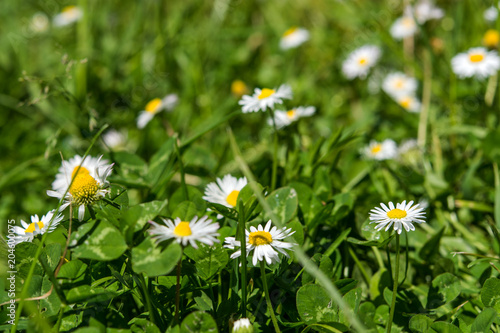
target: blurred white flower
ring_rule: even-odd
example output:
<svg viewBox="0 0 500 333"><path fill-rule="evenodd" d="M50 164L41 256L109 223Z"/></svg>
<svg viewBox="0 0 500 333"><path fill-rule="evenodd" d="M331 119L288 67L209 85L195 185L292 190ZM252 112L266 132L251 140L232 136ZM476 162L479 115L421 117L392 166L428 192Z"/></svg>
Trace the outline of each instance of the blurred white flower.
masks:
<svg viewBox="0 0 500 333"><path fill-rule="evenodd" d="M274 122L276 123L276 129L280 129L289 125L299 119L299 118L311 116L315 113L315 107L311 106L306 107L300 106L296 108L288 111L278 110L274 111ZM270 117L268 120L268 124L272 126L273 125L273 121Z"/></svg>
<svg viewBox="0 0 500 333"><path fill-rule="evenodd" d="M408 37L412 36L416 33L418 28L416 23L413 17L408 15L404 15L396 20L393 24L390 29L390 33L394 39L399 40Z"/></svg>
<svg viewBox="0 0 500 333"><path fill-rule="evenodd" d="M498 14L498 10L496 7L492 6L490 7L484 11L483 16L486 21L493 22L497 20Z"/></svg>
<svg viewBox="0 0 500 333"><path fill-rule="evenodd" d="M365 45L351 52L347 58L343 63L342 68L343 73L347 78L352 80L357 77L361 78L365 78L368 74L369 70L377 63L381 55L381 51L379 47L374 45Z"/></svg>
<svg viewBox="0 0 500 333"><path fill-rule="evenodd" d="M421 103L418 98L413 95L402 95L400 96L396 96L395 99L398 104L408 111L413 113L417 113L421 111Z"/></svg>
<svg viewBox="0 0 500 333"><path fill-rule="evenodd" d="M137 121L137 127L140 129L144 128L154 117L158 113L163 110L171 111L178 103L178 98L177 94L169 94L162 99L158 98L153 99L146 104L145 109L140 112Z"/></svg>
<svg viewBox="0 0 500 333"><path fill-rule="evenodd" d="M236 321L235 321L233 326L232 333L253 333L254 331L253 327L249 319L247 318L242 318Z"/></svg>
<svg viewBox="0 0 500 333"><path fill-rule="evenodd" d="M363 155L370 159L379 160L383 160L392 159L397 156L397 146L395 142L391 139L387 139L382 142L378 142L373 139L368 146L363 148L361 151Z"/></svg>
<svg viewBox="0 0 500 333"><path fill-rule="evenodd" d="M46 232L52 232L57 226L64 217L60 214L55 215L55 210L51 210L45 215L41 219L36 215L31 216L31 223L27 223L22 220L20 220L22 227L16 226L13 227L13 231L16 235L14 238L14 244L16 245L22 242L32 242L35 236L42 235Z"/></svg>
<svg viewBox="0 0 500 333"><path fill-rule="evenodd" d="M124 149L126 145L127 141L127 135L123 133L113 129L110 129L102 135L102 139L106 147L112 150L117 150Z"/></svg>
<svg viewBox="0 0 500 333"><path fill-rule="evenodd" d="M420 0L413 8L414 15L418 23L423 24L429 20L436 19L441 19L444 15L444 11L440 8L435 6L431 0Z"/></svg>
<svg viewBox="0 0 500 333"><path fill-rule="evenodd" d="M416 78L410 77L405 74L401 72L394 72L389 74L388 74L384 80L382 85L382 89L391 97L404 96L415 93L417 89L418 84Z"/></svg>
<svg viewBox="0 0 500 333"><path fill-rule="evenodd" d="M500 67L500 59L496 51L489 51L485 48L482 47L470 48L466 53L460 53L451 59L451 63L453 71L459 78L466 78L474 76L479 79L483 79L496 74Z"/></svg>
<svg viewBox="0 0 500 333"><path fill-rule="evenodd" d="M42 33L48 30L49 26L49 21L48 16L41 12L36 12L32 17L30 23L30 30L36 33Z"/></svg>
<svg viewBox="0 0 500 333"><path fill-rule="evenodd" d="M297 27L292 27L286 31L283 35L280 41L280 48L284 50L297 47L309 40L309 33L306 29Z"/></svg>
<svg viewBox="0 0 500 333"><path fill-rule="evenodd" d="M75 6L67 6L62 9L61 13L57 14L53 19L53 22L54 26L59 27L69 25L76 22L82 18L83 16L83 12L79 7Z"/></svg>
<svg viewBox="0 0 500 333"><path fill-rule="evenodd" d="M228 174L221 179L217 177L216 182L209 183L206 188L204 194L203 199L210 202L220 204L230 208L236 207L237 199L242 188L247 185L247 181L246 177L239 178L239 179Z"/></svg>

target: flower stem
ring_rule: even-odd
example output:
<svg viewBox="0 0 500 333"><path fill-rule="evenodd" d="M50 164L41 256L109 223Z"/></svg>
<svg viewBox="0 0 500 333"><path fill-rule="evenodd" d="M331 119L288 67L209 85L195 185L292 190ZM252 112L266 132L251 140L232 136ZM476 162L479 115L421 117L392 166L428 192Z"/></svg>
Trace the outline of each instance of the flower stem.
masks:
<svg viewBox="0 0 500 333"><path fill-rule="evenodd" d="M277 173L278 161L277 157L278 151L278 134L276 125L275 120L274 113L272 109L268 109L270 116L271 117L274 131L273 146L273 162L272 167L271 186L271 190L274 190L276 186L277 178Z"/></svg>
<svg viewBox="0 0 500 333"><path fill-rule="evenodd" d="M400 235L396 233L396 262L394 275L393 286L393 293L390 311L389 321L387 327L387 333L390 333L394 316L396 299L397 295L399 269L400 249Z"/></svg>
<svg viewBox="0 0 500 333"><path fill-rule="evenodd" d="M268 289L267 280L265 276L265 265L264 261L260 261L261 274L265 295L266 300L267 304L271 317L274 327L276 333L281 333L280 329L279 328L277 320L275 316L270 298Z"/></svg>
<svg viewBox="0 0 500 333"><path fill-rule="evenodd" d="M246 312L247 294L247 281L246 277L247 269L246 241L245 228L245 224L246 220L245 215L243 202L239 200L238 213L239 220L238 225L238 236L241 246L241 254L240 258L241 264L241 288L242 302L241 306L242 318L247 318Z"/></svg>
<svg viewBox="0 0 500 333"><path fill-rule="evenodd" d="M174 319L175 323L179 324L179 318L180 298L180 279L181 271L182 257L182 253L180 258L177 264L176 283L176 291L175 304L176 306L175 315Z"/></svg>

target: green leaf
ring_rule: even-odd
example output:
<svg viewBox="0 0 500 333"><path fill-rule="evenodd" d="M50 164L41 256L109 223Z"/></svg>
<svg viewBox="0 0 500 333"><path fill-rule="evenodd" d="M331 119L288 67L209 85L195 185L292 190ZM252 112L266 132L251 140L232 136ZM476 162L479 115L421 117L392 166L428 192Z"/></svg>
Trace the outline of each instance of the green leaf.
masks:
<svg viewBox="0 0 500 333"><path fill-rule="evenodd" d="M434 309L453 300L460 294L461 286L460 281L457 277L450 273L443 273L435 278L432 282L431 286L428 293L427 304L426 309Z"/></svg>
<svg viewBox="0 0 500 333"><path fill-rule="evenodd" d="M489 332L492 324L496 318L497 317L497 313L495 309L491 308L488 307L483 310L476 318L472 324L470 333L480 333Z"/></svg>
<svg viewBox="0 0 500 333"><path fill-rule="evenodd" d="M184 253L191 259L195 262L195 267L198 274L201 278L205 280L209 280L213 276L222 270L227 264L229 260L229 256L226 250L221 246L223 245L217 243L211 246L202 245L195 249L193 247L189 247L185 248Z"/></svg>
<svg viewBox="0 0 500 333"><path fill-rule="evenodd" d="M438 322L434 322L431 326L431 331L429 332L436 333L462 333L462 331L458 327L446 322L440 321Z"/></svg>
<svg viewBox="0 0 500 333"><path fill-rule="evenodd" d="M360 305L357 315L358 315L360 320L363 324L363 325L369 329L368 332L371 332L376 333L376 325L374 319L376 309L374 304L370 302L365 302Z"/></svg>
<svg viewBox="0 0 500 333"><path fill-rule="evenodd" d="M193 217L197 216L199 211L194 203L190 201L184 201L179 204L172 213L172 218L174 219L178 217L183 221L190 221Z"/></svg>
<svg viewBox="0 0 500 333"><path fill-rule="evenodd" d="M193 186L186 185L188 196L190 198L185 198L185 193L183 188L179 187L172 195L169 200L168 207L171 212L175 210L178 205L184 201L188 200L192 202L196 205L198 211L205 211L207 206L207 202L203 199L203 195L201 191L197 188Z"/></svg>
<svg viewBox="0 0 500 333"><path fill-rule="evenodd" d="M152 157L149 164L149 171L146 177L147 181L153 186L157 185L163 173L167 168L167 166L171 159L171 155L174 150L175 137L170 137L160 148Z"/></svg>
<svg viewBox="0 0 500 333"><path fill-rule="evenodd" d="M214 333L218 332L217 326L215 321L208 313L197 311L188 315L182 322L180 327L180 331L184 333Z"/></svg>
<svg viewBox="0 0 500 333"><path fill-rule="evenodd" d="M500 311L500 279L493 277L486 280L482 287L480 296L482 302L485 307L492 307L499 311Z"/></svg>
<svg viewBox="0 0 500 333"><path fill-rule="evenodd" d="M433 320L428 317L424 315L416 315L411 318L409 323L409 327L412 332L419 333L428 333L433 322Z"/></svg>
<svg viewBox="0 0 500 333"><path fill-rule="evenodd" d="M122 233L126 236L128 243L132 243L134 233L142 230L144 226L148 221L152 220L159 215L167 204L167 200L163 201L155 201L147 202L135 205L126 210L122 212L123 219L121 225L122 229Z"/></svg>
<svg viewBox="0 0 500 333"><path fill-rule="evenodd" d="M160 329L154 324L144 318L135 317L127 323L132 326L130 331L136 333L161 333ZM106 333L111 333L108 331L106 331Z"/></svg>
<svg viewBox="0 0 500 333"><path fill-rule="evenodd" d="M262 211L262 207L258 204L258 200L254 192L253 187L257 187L259 192L264 196L265 190L259 183L255 182L250 182L242 188L237 198L237 204L235 208L239 208L240 202L242 202L244 207L246 219L247 221L251 219L251 215L256 215Z"/></svg>
<svg viewBox="0 0 500 333"><path fill-rule="evenodd" d="M305 225L311 222L314 217L318 212L322 210L324 206L321 201L314 194L311 188L305 184L297 182L293 182L288 185L295 190L298 196L298 199L300 211L301 214L299 216Z"/></svg>
<svg viewBox="0 0 500 333"><path fill-rule="evenodd" d="M60 278L71 279L75 279L83 275L85 272L88 266L84 263L81 261L77 259L75 259L63 264L61 268L57 277L58 279Z"/></svg>
<svg viewBox="0 0 500 333"><path fill-rule="evenodd" d="M297 292L296 305L301 320L307 324L326 323L337 322L339 317L337 307L333 305L332 300L328 297L328 293L320 285L314 284L309 284L301 287Z"/></svg>
<svg viewBox="0 0 500 333"><path fill-rule="evenodd" d="M352 290L351 290L343 296L344 301L346 302L353 311L355 315L358 311L362 295L362 289L360 288L356 288ZM339 310L339 322L347 326L347 327L351 327L349 321L347 317L342 310Z"/></svg>
<svg viewBox="0 0 500 333"><path fill-rule="evenodd" d="M127 246L120 232L111 224L105 220L94 223L89 222L79 227L79 229L74 233L72 235L73 242L69 241L71 245L76 239L82 241L84 237L86 239L73 249L73 255L77 258L84 258L105 261L114 260L121 256L127 248ZM90 231L91 235L87 235Z"/></svg>
<svg viewBox="0 0 500 333"><path fill-rule="evenodd" d="M116 294L107 290L103 288L96 287L92 287L88 285L83 285L70 289L67 294L66 298L69 304L87 302L103 302L108 300L116 296Z"/></svg>
<svg viewBox="0 0 500 333"><path fill-rule="evenodd" d="M53 270L56 268L60 260L61 256L61 245L58 243L54 243L52 244L48 244L43 250L40 259L45 261L49 267Z"/></svg>
<svg viewBox="0 0 500 333"><path fill-rule="evenodd" d="M444 232L444 227L443 227L426 242L421 248L419 252L419 257L426 261L431 261L432 257L439 253L439 249L440 241Z"/></svg>
<svg viewBox="0 0 500 333"><path fill-rule="evenodd" d="M143 273L150 277L165 275L173 270L180 259L182 254L181 246L177 242L173 242L166 247L163 251L155 243L152 239L148 237L138 246L132 249L132 267L135 273Z"/></svg>
<svg viewBox="0 0 500 333"><path fill-rule="evenodd" d="M285 187L276 190L271 193L266 199L266 200L274 214L280 219L281 223L273 222L278 225L284 224L292 219L292 218L296 212L298 205L298 197L296 192L293 188ZM264 218L267 220L268 218Z"/></svg>

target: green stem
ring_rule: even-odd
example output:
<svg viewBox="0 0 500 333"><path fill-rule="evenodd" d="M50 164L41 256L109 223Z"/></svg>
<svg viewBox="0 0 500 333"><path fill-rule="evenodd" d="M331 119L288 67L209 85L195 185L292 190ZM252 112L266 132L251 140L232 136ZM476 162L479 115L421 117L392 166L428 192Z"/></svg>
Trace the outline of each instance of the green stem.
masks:
<svg viewBox="0 0 500 333"><path fill-rule="evenodd" d="M264 261L261 261L260 263L262 282L263 280L263 286L265 294L265 296L267 304L271 317L274 327L276 333L281 333L281 332L279 328L277 320L275 316L269 294L266 276L265 275L265 265Z"/></svg>
<svg viewBox="0 0 500 333"><path fill-rule="evenodd" d="M362 274L363 278L364 278L367 285L369 286L370 284L370 278L367 273L363 266L363 265L359 260L357 256L351 247L349 246L348 248L349 252L354 260L359 269Z"/></svg>
<svg viewBox="0 0 500 333"><path fill-rule="evenodd" d="M241 254L240 258L241 266L241 280L242 310L241 308L242 314L242 319L247 317L246 313L247 293L247 280L246 276L247 270L246 240L245 229L245 215L243 202L239 200L238 205L238 215L239 219L238 226L238 237L241 244Z"/></svg>
<svg viewBox="0 0 500 333"><path fill-rule="evenodd" d="M273 147L273 160L272 169L271 186L271 190L274 190L276 186L277 178L277 173L278 161L277 157L278 151L278 134L274 116L274 111L273 113L272 109L268 109L270 116L272 120L274 130Z"/></svg>
<svg viewBox="0 0 500 333"><path fill-rule="evenodd" d="M87 208L91 217L92 220L96 220L96 216L94 211L93 208L89 205L87 205Z"/></svg>
<svg viewBox="0 0 500 333"><path fill-rule="evenodd" d="M428 119L428 115L430 104L431 95L432 77L431 53L427 50L424 54L424 78L423 89L422 104L419 121L418 130L418 140L417 140L419 147L424 148L426 144L426 139Z"/></svg>
<svg viewBox="0 0 500 333"><path fill-rule="evenodd" d="M182 162L182 158L178 144L176 139L175 144L175 149L178 161L179 161L179 169L181 177L181 185L185 199L185 200L189 200L189 193L186 184L185 180L185 176L184 167Z"/></svg>
<svg viewBox="0 0 500 333"><path fill-rule="evenodd" d="M387 333L390 333L394 316L396 299L397 295L399 271L400 247L400 235L396 233L396 262L393 283L393 293L390 311L389 321L388 322L387 329Z"/></svg>
<svg viewBox="0 0 500 333"><path fill-rule="evenodd" d="M140 282L143 292L146 303L148 309L149 315L151 322L158 326L158 324L156 320L155 319L154 313L150 297L149 296L149 292L147 288L146 281L143 274L139 274Z"/></svg>
<svg viewBox="0 0 500 333"><path fill-rule="evenodd" d="M179 324L179 319L180 299L180 279L181 271L182 257L182 253L178 263L177 264L176 283L176 292L175 303L176 307L174 320L176 324Z"/></svg>

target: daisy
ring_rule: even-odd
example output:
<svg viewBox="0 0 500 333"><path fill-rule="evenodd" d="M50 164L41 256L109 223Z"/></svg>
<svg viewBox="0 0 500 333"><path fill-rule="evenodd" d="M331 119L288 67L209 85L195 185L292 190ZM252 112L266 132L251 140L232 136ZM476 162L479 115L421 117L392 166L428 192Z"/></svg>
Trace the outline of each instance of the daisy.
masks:
<svg viewBox="0 0 500 333"><path fill-rule="evenodd" d="M342 67L342 71L347 78L352 80L357 77L364 78L366 77L369 71L377 62L381 55L381 51L379 47L374 45L365 45L353 51L347 58L343 63Z"/></svg>
<svg viewBox="0 0 500 333"><path fill-rule="evenodd" d="M118 131L113 129L111 129L102 135L102 139L106 147L112 150L117 150L122 149L126 146L127 136L121 132Z"/></svg>
<svg viewBox="0 0 500 333"><path fill-rule="evenodd" d="M451 63L453 71L459 78L466 78L474 76L481 79L494 75L500 68L500 59L496 51L489 51L482 47L470 48L466 53L460 53L451 59Z"/></svg>
<svg viewBox="0 0 500 333"><path fill-rule="evenodd" d="M433 2L429 0L420 0L414 7L414 11L415 17L418 23L423 24L429 20L436 19L440 19L444 16L444 12L441 8L434 6Z"/></svg>
<svg viewBox="0 0 500 333"><path fill-rule="evenodd" d="M286 31L282 36L280 43L280 47L283 51L291 48L295 48L299 46L305 42L309 40L309 33L306 29L297 27L292 27Z"/></svg>
<svg viewBox="0 0 500 333"><path fill-rule="evenodd" d="M395 98L398 104L403 107L403 108L409 112L414 113L419 113L421 110L421 102L413 95L408 95L404 96L398 96Z"/></svg>
<svg viewBox="0 0 500 333"><path fill-rule="evenodd" d="M312 106L306 107L301 106L294 109L287 111L278 110L274 112L274 121L276 124L276 129L280 129L289 125L293 122L297 120L302 117L307 117L313 115L315 112L315 107ZM268 121L268 125L273 125L273 121L271 117Z"/></svg>
<svg viewBox="0 0 500 333"><path fill-rule="evenodd" d="M418 84L416 79L408 76L403 73L399 72L395 72L387 75L382 84L382 88L386 93L392 97L413 94L416 92Z"/></svg>
<svg viewBox="0 0 500 333"><path fill-rule="evenodd" d="M54 217L55 210L50 211L40 219L39 219L38 215L31 216L31 223L27 223L21 220L22 227L16 226L13 227L13 230L16 235L14 238L14 244L16 245L22 242L32 242L35 236L42 235L46 232L52 232L57 226L64 217L60 214Z"/></svg>
<svg viewBox="0 0 500 333"><path fill-rule="evenodd" d="M206 216L199 218L196 216L189 222L183 221L179 218L177 218L173 221L169 219L162 219L164 224L159 224L153 221L148 222L153 226L149 231L150 235L159 242L173 238L183 246L187 246L189 244L196 249L198 248L196 241L202 243L213 246L214 242L220 242L216 237L220 235L217 232L219 225L218 223L214 223Z"/></svg>
<svg viewBox="0 0 500 333"><path fill-rule="evenodd" d="M397 155L397 145L392 139L387 139L380 143L376 141L372 140L368 146L362 149L362 153L367 157L371 159L379 160L394 159Z"/></svg>
<svg viewBox="0 0 500 333"><path fill-rule="evenodd" d="M247 181L246 177L240 178L239 179L228 174L221 179L217 177L216 181L208 184L205 190L205 196L203 196L203 199L210 202L220 204L225 206L229 208L235 208L237 203L237 199L242 188L247 185Z"/></svg>
<svg viewBox="0 0 500 333"><path fill-rule="evenodd" d="M64 199L65 203L61 206L61 210L65 209L70 203L79 207L78 212L78 216L79 220L83 220L85 212L85 206L93 203L103 198L109 191L106 187L109 185L107 178L111 173L113 164L108 164L107 160L102 160L102 156L96 158L88 156L84 159L78 155L67 161L63 161L55 180L52 184L52 190L47 190L47 195L60 199Z"/></svg>
<svg viewBox="0 0 500 333"><path fill-rule="evenodd" d="M162 99L156 98L150 101L146 104L145 109L141 111L137 119L137 127L140 129L144 128L153 118L156 114L163 110L171 111L178 103L178 98L177 94L169 94Z"/></svg>
<svg viewBox="0 0 500 333"><path fill-rule="evenodd" d="M391 201L388 208L384 203L380 204L382 208L376 207L370 211L370 223L377 223L375 230L379 231L385 227L386 232L394 223L394 229L400 235L404 227L407 232L416 230L413 223L425 223L425 214L424 209L419 207L419 203L413 206L413 200L406 204L406 200L401 203L397 203L396 208Z"/></svg>
<svg viewBox="0 0 500 333"><path fill-rule="evenodd" d="M245 83L241 80L236 80L232 82L231 87L231 93L235 96L239 98L244 95L248 93L248 89Z"/></svg>
<svg viewBox="0 0 500 333"><path fill-rule="evenodd" d="M497 48L500 41L500 34L497 30L493 29L488 29L483 37L483 45L490 48Z"/></svg>
<svg viewBox="0 0 500 333"><path fill-rule="evenodd" d="M32 17L29 25L31 30L32 31L36 33L42 33L48 30L49 26L49 20L47 16L43 13L41 12L36 12Z"/></svg>
<svg viewBox="0 0 500 333"><path fill-rule="evenodd" d="M408 139L401 143L398 149L398 154L401 155L408 153L415 150L419 150L418 143L416 139Z"/></svg>
<svg viewBox="0 0 500 333"><path fill-rule="evenodd" d="M412 36L416 33L418 27L413 17L409 15L404 15L396 20L393 24L390 29L390 33L394 39L399 40Z"/></svg>
<svg viewBox="0 0 500 333"><path fill-rule="evenodd" d="M284 99L291 99L293 95L290 85L283 84L278 88L271 89L267 88L260 89L256 87L252 96L246 95L245 94L237 104L242 105L242 109L243 113L262 111L266 111L268 107L272 109L274 108L274 104L282 104Z"/></svg>
<svg viewBox="0 0 500 333"><path fill-rule="evenodd" d="M254 251L252 263L255 267L258 261L265 261L270 265L273 263L280 261L279 256L279 252L289 258L288 253L284 250L289 250L296 244L280 241L296 232L285 227L278 229L274 225L271 230L271 220L269 220L264 228L260 225L256 228L252 226L250 228L250 232L245 229L246 237L246 243L247 257L253 249ZM236 241L234 237L226 237L224 247L231 249L242 246L240 241ZM231 260L241 256L241 249L231 254Z"/></svg>
<svg viewBox="0 0 500 333"><path fill-rule="evenodd" d="M483 15L484 19L490 22L495 22L498 16L498 9L493 6L492 6L490 7L484 11Z"/></svg>
<svg viewBox="0 0 500 333"><path fill-rule="evenodd" d="M254 332L253 327L249 319L247 318L242 318L236 321L235 321L233 326L232 333L250 333Z"/></svg>
<svg viewBox="0 0 500 333"><path fill-rule="evenodd" d="M60 27L64 26L69 25L78 21L83 17L83 12L79 7L75 6L67 6L62 9L61 13L57 14L53 19L53 22L54 26Z"/></svg>

